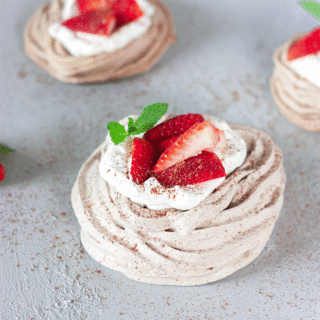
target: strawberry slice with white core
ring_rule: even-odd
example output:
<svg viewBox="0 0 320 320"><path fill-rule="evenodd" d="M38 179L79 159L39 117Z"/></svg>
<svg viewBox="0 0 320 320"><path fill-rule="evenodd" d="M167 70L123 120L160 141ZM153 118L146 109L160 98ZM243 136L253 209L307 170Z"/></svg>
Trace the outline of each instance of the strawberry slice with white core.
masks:
<svg viewBox="0 0 320 320"><path fill-rule="evenodd" d="M227 140L225 136L224 131L222 130L217 129L218 131L219 141L215 148L217 150L221 152L225 152L227 149Z"/></svg>
<svg viewBox="0 0 320 320"><path fill-rule="evenodd" d="M62 25L75 32L81 32L99 35L108 36L115 30L116 24L116 20L115 15L112 11L96 10L92 10L71 18L67 20L63 21Z"/></svg>
<svg viewBox="0 0 320 320"><path fill-rule="evenodd" d="M177 185L180 186L184 186L191 185L227 176L225 170L218 156L211 152L203 151L202 153L196 156L187 159L174 165L167 169L160 172L154 174L156 178L160 183L162 185L169 188Z"/></svg>
<svg viewBox="0 0 320 320"><path fill-rule="evenodd" d="M156 146L160 152L163 152L164 151L176 141L179 137L180 136L174 136L161 142Z"/></svg>
<svg viewBox="0 0 320 320"><path fill-rule="evenodd" d="M159 152L151 143L144 139L134 138L132 146L132 159L130 172L132 179L135 183L140 184L147 180L151 175L152 169L159 157Z"/></svg>
<svg viewBox="0 0 320 320"><path fill-rule="evenodd" d="M308 55L315 55L319 53L320 51L320 27L319 27L314 30L302 38L292 45L290 49L288 50L287 59L289 61L296 59L301 58Z"/></svg>
<svg viewBox="0 0 320 320"><path fill-rule="evenodd" d="M159 159L154 168L153 167L154 172L159 172L168 168L184 160L197 155L204 150L214 152L217 148L217 144L223 140L219 136L219 130L213 126L209 120L204 122L195 124L189 129L185 132L169 147L162 153ZM224 144L218 147L223 148Z"/></svg>
<svg viewBox="0 0 320 320"><path fill-rule="evenodd" d="M161 150L162 146L159 146L162 142L163 141L173 137L179 136L189 129L193 124L200 123L205 121L201 114L196 114L188 113L190 114L180 115L165 121L159 124L153 128L149 130L144 134L144 138L149 141Z"/></svg>

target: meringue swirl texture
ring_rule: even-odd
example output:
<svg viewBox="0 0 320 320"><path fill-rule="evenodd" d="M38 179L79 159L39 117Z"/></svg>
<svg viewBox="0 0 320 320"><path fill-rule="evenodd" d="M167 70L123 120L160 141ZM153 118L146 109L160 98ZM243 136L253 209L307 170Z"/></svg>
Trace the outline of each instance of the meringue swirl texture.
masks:
<svg viewBox="0 0 320 320"><path fill-rule="evenodd" d="M231 126L247 143L247 156L245 162L237 169L211 194L197 206L187 211L182 211L175 209L152 210L141 207L119 193L99 175L99 163L106 147L105 143L98 147L82 167L72 191L72 204L81 227L81 240L86 250L93 258L106 267L119 271L133 280L151 284L188 286L205 284L221 279L246 266L258 256L266 244L271 234L282 207L285 178L281 151L266 133L250 128L238 125Z"/></svg>
<svg viewBox="0 0 320 320"><path fill-rule="evenodd" d="M144 34L124 47L112 52L105 52L90 56L84 56L76 57L71 55L58 41L51 37L48 31L49 26L61 18L63 4L63 0L53 0L51 4L47 4L40 7L29 20L24 31L24 42L26 54L38 65L54 77L63 82L76 83L98 82L119 79L146 72L150 70L160 59L171 44L176 40L174 23L171 14L164 4L159 0L148 0L155 7L155 11L152 17L152 24Z"/></svg>
<svg viewBox="0 0 320 320"><path fill-rule="evenodd" d="M298 34L275 51L273 58L275 66L270 82L271 92L273 96L274 100L280 111L287 119L305 130L320 132L320 88L310 82L295 72L287 60L287 55L288 51L292 45L306 34Z"/></svg>

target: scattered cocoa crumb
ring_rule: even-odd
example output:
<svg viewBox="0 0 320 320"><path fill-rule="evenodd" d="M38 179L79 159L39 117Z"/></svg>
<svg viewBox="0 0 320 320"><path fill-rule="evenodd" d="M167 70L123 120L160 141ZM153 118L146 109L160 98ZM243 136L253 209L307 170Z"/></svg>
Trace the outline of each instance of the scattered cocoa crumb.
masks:
<svg viewBox="0 0 320 320"><path fill-rule="evenodd" d="M18 78L20 79L24 79L27 75L25 71L20 71L18 74Z"/></svg>
<svg viewBox="0 0 320 320"><path fill-rule="evenodd" d="M234 102L238 102L239 100L239 94L235 89L232 93L232 101Z"/></svg>

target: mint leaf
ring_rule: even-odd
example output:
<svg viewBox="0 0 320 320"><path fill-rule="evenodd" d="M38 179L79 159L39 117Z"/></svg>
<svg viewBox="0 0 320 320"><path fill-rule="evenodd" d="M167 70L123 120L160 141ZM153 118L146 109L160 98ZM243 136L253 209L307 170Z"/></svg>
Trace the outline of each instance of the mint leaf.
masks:
<svg viewBox="0 0 320 320"><path fill-rule="evenodd" d="M156 103L154 104L148 105L148 106L144 108L141 114L134 124L137 129L140 133L145 132L153 127L160 118L166 113L168 108L168 104L164 103Z"/></svg>
<svg viewBox="0 0 320 320"><path fill-rule="evenodd" d="M168 104L164 103L157 103L146 106L143 110L141 114L138 119L134 123L134 120L129 116L128 123L128 130L127 132L124 126L117 122L109 122L107 126L108 130L109 130L112 142L116 145L124 141L128 136L133 135L137 135L141 133L145 132L152 128L162 116L166 113L168 108Z"/></svg>
<svg viewBox="0 0 320 320"><path fill-rule="evenodd" d="M2 145L0 145L0 153L3 154L7 153L14 152L14 150L9 148Z"/></svg>
<svg viewBox="0 0 320 320"><path fill-rule="evenodd" d="M320 4L313 1L304 1L300 2L300 4L302 7L316 18L320 20Z"/></svg>
<svg viewBox="0 0 320 320"><path fill-rule="evenodd" d="M130 134L134 134L137 130L138 129L134 126L134 122L132 118L130 117L128 121L128 133Z"/></svg>
<svg viewBox="0 0 320 320"><path fill-rule="evenodd" d="M117 122L109 122L107 126L108 130L109 130L112 142L116 145L117 145L125 140L128 136L128 134L124 126Z"/></svg>
<svg viewBox="0 0 320 320"><path fill-rule="evenodd" d="M128 123L128 127L129 129L133 127L134 120L130 117L129 116Z"/></svg>

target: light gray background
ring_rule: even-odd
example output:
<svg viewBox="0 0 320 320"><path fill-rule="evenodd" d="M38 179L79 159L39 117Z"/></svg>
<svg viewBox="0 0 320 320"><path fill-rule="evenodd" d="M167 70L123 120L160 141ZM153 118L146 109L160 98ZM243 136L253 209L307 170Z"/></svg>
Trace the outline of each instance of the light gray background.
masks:
<svg viewBox="0 0 320 320"><path fill-rule="evenodd" d="M320 319L319 229L320 185L320 134L303 131L286 120L278 111L271 96L268 82L273 69L272 55L275 49L296 33L313 29L319 23L298 6L297 1L233 0L208 1L204 0L165 0L175 16L178 41L150 73L118 82L90 85L73 85L61 83L48 75L24 55L22 38L23 28L28 18L43 1L0 0L0 142L14 148L17 152L0 161L6 165L8 175L0 187L0 260L0 318L4 320L21 319L253 319ZM99 265L84 250L80 242L79 227L71 206L70 191L81 165L106 136L108 122L118 120L129 114L140 113L145 105L159 101L169 103L171 113L197 112L212 114L219 118L257 128L266 131L282 149L287 179L283 209L270 240L260 256L247 267L216 283L195 287L178 287L147 285L132 281L121 274Z"/></svg>

